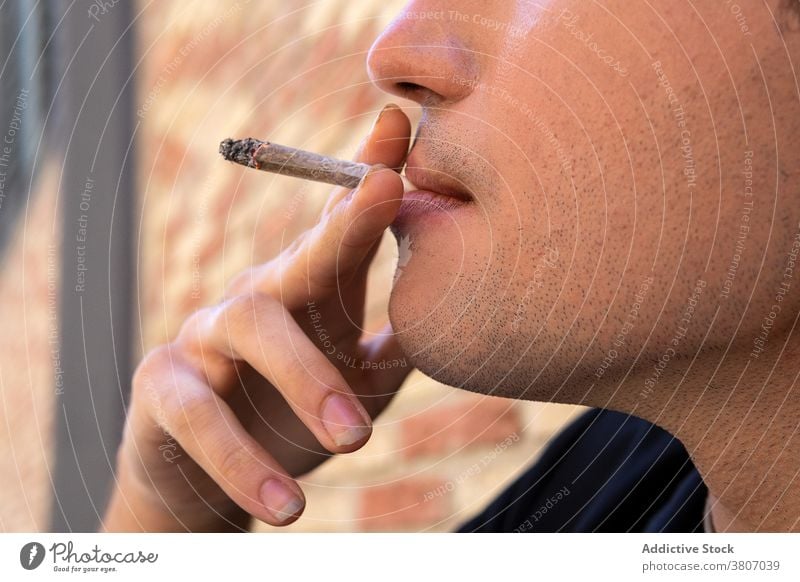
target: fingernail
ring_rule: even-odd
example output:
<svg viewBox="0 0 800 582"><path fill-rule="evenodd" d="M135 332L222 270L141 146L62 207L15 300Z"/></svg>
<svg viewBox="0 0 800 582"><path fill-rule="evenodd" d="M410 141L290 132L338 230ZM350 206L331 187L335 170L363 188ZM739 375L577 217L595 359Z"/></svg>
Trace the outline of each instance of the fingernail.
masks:
<svg viewBox="0 0 800 582"><path fill-rule="evenodd" d="M279 480L275 479L268 479L262 486L260 492L261 503L269 510L278 521L283 522L300 511L303 507L304 503L289 487Z"/></svg>
<svg viewBox="0 0 800 582"><path fill-rule="evenodd" d="M369 133L372 134L384 116L387 111L394 109L399 109L399 106L393 103L388 103L390 104L385 105L373 123Z"/></svg>
<svg viewBox="0 0 800 582"><path fill-rule="evenodd" d="M364 418L349 399L339 394L334 394L328 396L322 407L322 418L323 424L337 446L347 446L362 440L370 434L370 427L365 425Z"/></svg>

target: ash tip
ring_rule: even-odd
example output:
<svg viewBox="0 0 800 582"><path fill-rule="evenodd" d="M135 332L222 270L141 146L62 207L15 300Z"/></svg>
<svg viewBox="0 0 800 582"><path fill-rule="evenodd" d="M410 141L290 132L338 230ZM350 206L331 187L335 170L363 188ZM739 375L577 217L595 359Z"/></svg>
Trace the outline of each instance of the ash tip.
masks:
<svg viewBox="0 0 800 582"><path fill-rule="evenodd" d="M228 161L232 161L233 151L235 142L232 138L227 138L220 143L219 149L219 153Z"/></svg>
<svg viewBox="0 0 800 582"><path fill-rule="evenodd" d="M228 138L220 142L219 152L226 160L249 166L253 166L254 162L252 156L255 151L262 142L253 138L247 138L239 140L235 140Z"/></svg>

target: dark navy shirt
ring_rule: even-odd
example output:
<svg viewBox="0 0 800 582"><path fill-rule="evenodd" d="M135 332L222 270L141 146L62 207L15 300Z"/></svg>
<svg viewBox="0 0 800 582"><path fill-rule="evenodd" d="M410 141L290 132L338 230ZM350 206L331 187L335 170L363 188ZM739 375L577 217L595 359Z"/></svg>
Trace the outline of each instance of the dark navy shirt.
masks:
<svg viewBox="0 0 800 582"><path fill-rule="evenodd" d="M662 429L630 415L594 408L582 415L555 437L538 460L482 512L459 528L459 532L702 532L707 489L682 444Z"/></svg>

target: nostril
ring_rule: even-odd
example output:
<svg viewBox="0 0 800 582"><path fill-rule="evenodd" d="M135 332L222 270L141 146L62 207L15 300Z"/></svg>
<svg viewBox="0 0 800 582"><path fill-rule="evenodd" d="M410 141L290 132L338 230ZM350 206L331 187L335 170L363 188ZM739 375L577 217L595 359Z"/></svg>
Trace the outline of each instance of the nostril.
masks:
<svg viewBox="0 0 800 582"><path fill-rule="evenodd" d="M423 87L415 83L406 81L399 81L395 83L396 90L405 98L413 100L418 96L423 89Z"/></svg>
<svg viewBox="0 0 800 582"><path fill-rule="evenodd" d="M441 96L430 88L413 82L405 81L398 81L394 83L395 87L395 91L403 97L417 102L421 104L429 104L441 99Z"/></svg>
<svg viewBox="0 0 800 582"><path fill-rule="evenodd" d="M415 83L403 81L396 83L397 88L405 93L409 93L420 89L421 87Z"/></svg>

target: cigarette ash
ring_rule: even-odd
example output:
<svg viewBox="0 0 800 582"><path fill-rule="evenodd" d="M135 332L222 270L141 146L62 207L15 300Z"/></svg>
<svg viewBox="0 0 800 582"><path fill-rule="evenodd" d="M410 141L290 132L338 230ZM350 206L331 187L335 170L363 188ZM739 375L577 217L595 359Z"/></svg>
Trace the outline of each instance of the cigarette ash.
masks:
<svg viewBox="0 0 800 582"><path fill-rule="evenodd" d="M255 168L259 167L253 158L254 152L265 142L252 138L247 138L239 140L234 140L229 138L224 140L220 143L219 152L226 160L235 162L239 164Z"/></svg>

